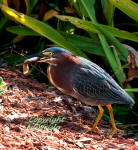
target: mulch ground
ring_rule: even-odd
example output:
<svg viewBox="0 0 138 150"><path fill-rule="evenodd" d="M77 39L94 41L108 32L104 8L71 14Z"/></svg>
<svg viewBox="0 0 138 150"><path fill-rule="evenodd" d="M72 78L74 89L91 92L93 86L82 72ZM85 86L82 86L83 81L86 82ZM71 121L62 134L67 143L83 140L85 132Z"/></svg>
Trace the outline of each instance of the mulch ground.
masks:
<svg viewBox="0 0 138 150"><path fill-rule="evenodd" d="M77 150L81 149L86 150L134 150L138 149L138 143L135 139L135 136L129 139L126 133L125 135L116 134L113 138L109 139L108 136L100 135L82 128L81 123L85 124L91 127L97 116L97 114L94 108L82 105L80 102L74 100L70 97L64 95L60 92L54 88L41 84L35 81L29 76L25 76L21 73L12 71L8 69L0 68L0 75L3 79L4 82L9 83L6 87L6 91L0 97L0 149L6 150L19 149L36 150L34 149L45 150ZM103 130L104 133L107 133L111 127L111 125L109 122L102 119L99 125L100 130ZM53 123L46 121L42 123L42 119L52 118L56 118L59 117L63 119L62 121L58 121ZM61 129L54 129L48 126L57 126ZM31 130L28 126L32 126Z"/></svg>

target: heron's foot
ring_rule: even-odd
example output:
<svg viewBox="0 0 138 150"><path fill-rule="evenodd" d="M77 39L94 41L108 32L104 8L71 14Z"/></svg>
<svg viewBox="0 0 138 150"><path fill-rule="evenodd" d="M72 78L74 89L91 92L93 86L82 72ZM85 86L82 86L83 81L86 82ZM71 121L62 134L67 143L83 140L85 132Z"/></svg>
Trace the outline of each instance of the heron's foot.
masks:
<svg viewBox="0 0 138 150"><path fill-rule="evenodd" d="M90 128L90 127L86 125L82 125L82 128L89 130L87 131L92 131L96 133L102 134L103 133L97 126L94 128Z"/></svg>
<svg viewBox="0 0 138 150"><path fill-rule="evenodd" d="M82 128L89 130L87 131L92 131L92 127L91 129L90 127L86 125L82 125Z"/></svg>
<svg viewBox="0 0 138 150"><path fill-rule="evenodd" d="M104 135L103 131L102 131L96 126L97 127L93 127L92 130L93 132L98 133L102 135Z"/></svg>
<svg viewBox="0 0 138 150"><path fill-rule="evenodd" d="M116 133L121 133L122 134L126 132L123 130L121 130L116 127L115 127L111 129L108 134L109 138L113 138L111 137Z"/></svg>
<svg viewBox="0 0 138 150"><path fill-rule="evenodd" d="M93 127L92 130L94 132L102 133L102 131L96 126L97 127Z"/></svg>
<svg viewBox="0 0 138 150"><path fill-rule="evenodd" d="M86 125L82 125L82 128L87 129L89 131L98 132L99 134L100 130L97 128L99 127L91 128L90 127Z"/></svg>

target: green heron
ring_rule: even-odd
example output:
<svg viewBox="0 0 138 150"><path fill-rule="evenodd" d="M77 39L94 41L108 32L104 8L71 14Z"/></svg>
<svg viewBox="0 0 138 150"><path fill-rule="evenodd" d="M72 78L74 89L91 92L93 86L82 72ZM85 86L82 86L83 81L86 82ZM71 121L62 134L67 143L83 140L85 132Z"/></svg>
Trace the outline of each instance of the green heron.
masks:
<svg viewBox="0 0 138 150"><path fill-rule="evenodd" d="M48 48L40 53L29 57L25 60L24 64L28 64L34 62L41 62L48 63L49 65L47 70L48 78L53 85L58 89L65 94L69 95L79 100L87 105L96 106L98 106L99 110L99 114L91 130L96 132L98 131L98 127L97 126L104 112L104 110L101 106L105 106L108 108L111 120L112 125L112 129L109 133L111 136L116 132L124 133L124 131L117 128L114 121L113 113L111 104L127 104L132 107L134 104L134 100L117 84L113 78L100 67L94 63L84 58L77 56L73 55L72 53L65 49L58 47L50 47L52 48ZM89 129L91 129L87 126L83 126Z"/></svg>

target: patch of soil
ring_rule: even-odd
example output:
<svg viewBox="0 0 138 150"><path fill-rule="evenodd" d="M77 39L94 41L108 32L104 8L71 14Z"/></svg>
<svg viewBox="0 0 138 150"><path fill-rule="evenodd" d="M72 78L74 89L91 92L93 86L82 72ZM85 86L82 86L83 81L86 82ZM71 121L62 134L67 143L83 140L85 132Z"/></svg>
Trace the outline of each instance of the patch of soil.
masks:
<svg viewBox="0 0 138 150"><path fill-rule="evenodd" d="M106 150L110 149L129 150L134 150L138 149L137 142L133 139L128 138L126 134L123 138L123 136L119 134L114 135L114 137L110 139L107 136L92 132L82 128L82 123L91 127L95 120L97 116L97 114L94 108L82 105L80 102L74 100L70 97L63 94L54 88L45 86L35 81L29 76L25 76L18 72L14 72L9 69L0 68L0 77L2 77L4 82L9 83L6 87L6 91L0 97L1 102L0 105L0 149L27 149L33 150L37 149L42 150L71 150L69 149L77 150L81 149L86 150ZM32 123L35 126L39 118L45 119L59 116L64 117L64 121L55 123L61 128L58 130L53 130L41 128L28 129L27 126ZM99 125L99 129L106 133L108 132L111 127L110 123L102 119ZM35 118L34 122L30 122L30 117ZM50 126L46 121L42 126ZM42 124L38 123L37 126Z"/></svg>

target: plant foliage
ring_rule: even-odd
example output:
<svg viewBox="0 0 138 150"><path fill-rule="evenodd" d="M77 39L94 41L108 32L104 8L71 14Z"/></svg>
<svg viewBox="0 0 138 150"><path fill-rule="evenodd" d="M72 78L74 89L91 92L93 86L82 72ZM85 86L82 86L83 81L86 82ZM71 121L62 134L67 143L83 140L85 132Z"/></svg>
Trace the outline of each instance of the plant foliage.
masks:
<svg viewBox="0 0 138 150"><path fill-rule="evenodd" d="M6 90L1 89L7 85L8 84L4 84L2 78L0 76L0 94L1 94Z"/></svg>

